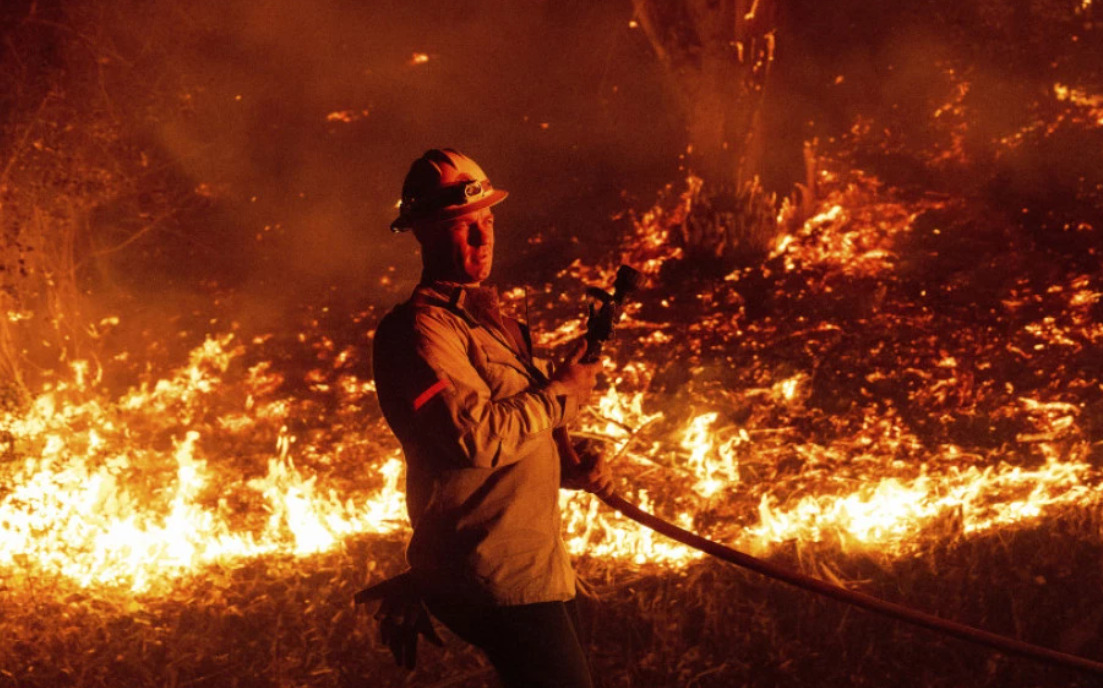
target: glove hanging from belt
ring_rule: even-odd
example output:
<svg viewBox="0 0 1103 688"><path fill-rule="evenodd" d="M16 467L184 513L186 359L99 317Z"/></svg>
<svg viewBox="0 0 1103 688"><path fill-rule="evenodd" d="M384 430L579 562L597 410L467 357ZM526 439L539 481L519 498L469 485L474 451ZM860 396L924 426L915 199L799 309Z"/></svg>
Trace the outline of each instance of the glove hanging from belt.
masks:
<svg viewBox="0 0 1103 688"><path fill-rule="evenodd" d="M419 635L441 647L444 643L436 632L411 571L395 576L355 593L354 601L357 605L380 599L380 605L374 616L379 625L381 642L389 647L398 665L410 669L414 669Z"/></svg>

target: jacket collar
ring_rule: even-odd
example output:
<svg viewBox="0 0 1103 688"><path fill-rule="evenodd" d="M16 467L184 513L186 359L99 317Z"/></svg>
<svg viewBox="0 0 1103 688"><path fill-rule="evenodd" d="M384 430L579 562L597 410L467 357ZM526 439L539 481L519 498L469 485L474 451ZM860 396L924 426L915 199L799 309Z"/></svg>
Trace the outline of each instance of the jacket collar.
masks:
<svg viewBox="0 0 1103 688"><path fill-rule="evenodd" d="M476 286L438 280L420 283L415 289L412 301L432 304L447 308L462 317L473 328L482 327L517 359L518 369L530 375L535 380L546 380L544 373L532 365L527 336L519 325L513 324L509 328L500 312L497 288L490 286Z"/></svg>
<svg viewBox="0 0 1103 688"><path fill-rule="evenodd" d="M504 346L527 363L529 352L528 336L523 332L523 326L510 321L502 315L497 289L492 286L475 286L443 281L433 281L420 283L415 290L413 299L422 303L430 303L446 308L459 315L473 328L483 327Z"/></svg>
<svg viewBox="0 0 1103 688"><path fill-rule="evenodd" d="M432 280L419 283L414 292L415 299L429 301L448 308L460 315L472 326L487 325L487 320L500 326L501 319L497 289L492 286L476 286L441 280Z"/></svg>

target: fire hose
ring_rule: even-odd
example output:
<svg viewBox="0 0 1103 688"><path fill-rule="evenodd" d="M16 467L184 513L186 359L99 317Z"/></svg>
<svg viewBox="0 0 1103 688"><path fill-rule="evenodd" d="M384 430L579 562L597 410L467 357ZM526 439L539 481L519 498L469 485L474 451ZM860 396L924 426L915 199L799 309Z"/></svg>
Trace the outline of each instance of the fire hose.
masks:
<svg viewBox="0 0 1103 688"><path fill-rule="evenodd" d="M654 531L719 559L808 591L875 613L1012 655L1018 655L1051 665L1074 669L1096 675L1103 675L1103 663L1029 643L943 618L824 581L763 560L720 544L677 526L643 510L614 493L601 498L605 504L629 518Z"/></svg>

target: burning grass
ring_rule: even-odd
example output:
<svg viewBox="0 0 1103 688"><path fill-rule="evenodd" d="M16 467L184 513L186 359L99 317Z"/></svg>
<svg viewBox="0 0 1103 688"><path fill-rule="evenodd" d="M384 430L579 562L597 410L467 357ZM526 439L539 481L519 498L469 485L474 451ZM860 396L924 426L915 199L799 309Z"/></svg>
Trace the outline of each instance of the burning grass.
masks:
<svg viewBox="0 0 1103 688"><path fill-rule="evenodd" d="M608 446L623 493L708 537L781 560L809 573L999 632L1099 658L1103 605L1098 487L1103 410L1099 365L1101 273L1040 248L961 198L904 195L861 173L822 172L823 202L810 219L779 216L780 232L765 263L711 279L669 267L686 258L668 239L690 218L693 188L638 217L622 258L651 274L652 286L628 315L597 403L577 432ZM399 454L376 406L367 360L376 308L351 317L322 309L297 333L255 336L239 332L207 337L177 368L143 373L121 393L106 389L103 368L80 362L56 376L33 401L0 417L7 446L1 469L0 685L398 685L406 682L350 602L355 589L400 569L404 523ZM961 685L1022 686L1078 680L873 618L709 561L646 532L578 494L564 496L566 539L603 601L589 603L591 642L602 685ZM615 264L575 264L529 300L543 348L556 349L578 333L578 282L608 284ZM428 650L416 677L425 685L487 685L489 673L480 657L455 642L444 652Z"/></svg>

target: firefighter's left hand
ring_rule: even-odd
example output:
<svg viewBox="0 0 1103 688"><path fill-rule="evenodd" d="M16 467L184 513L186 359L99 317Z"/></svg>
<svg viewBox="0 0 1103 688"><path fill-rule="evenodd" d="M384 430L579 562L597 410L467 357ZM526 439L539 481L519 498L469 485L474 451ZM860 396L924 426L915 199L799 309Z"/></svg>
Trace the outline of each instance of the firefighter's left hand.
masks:
<svg viewBox="0 0 1103 688"><path fill-rule="evenodd" d="M431 618L410 575L406 573L378 584L357 594L355 600L358 604L378 599L381 603L374 617L379 624L380 639L390 650L398 665L410 670L415 667L419 636L424 636L428 641L443 647L443 642L434 629Z"/></svg>
<svg viewBox="0 0 1103 688"><path fill-rule="evenodd" d="M574 447L567 442L571 456L564 463L562 486L568 489L583 490L590 492L600 497L606 497L613 493L613 478L612 473L605 459L604 453L598 445L591 443L581 443Z"/></svg>
<svg viewBox="0 0 1103 688"><path fill-rule="evenodd" d="M443 642L434 629L428 610L420 599L401 601L385 599L375 617L379 624L381 641L389 647L397 664L411 670L415 667L419 636L423 636L429 641L439 646L443 646Z"/></svg>

